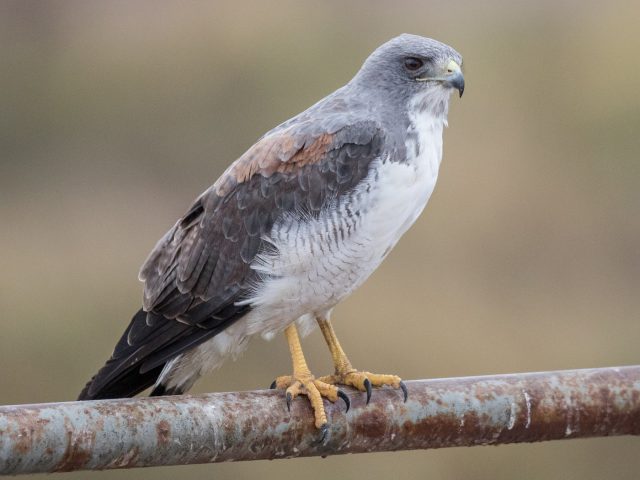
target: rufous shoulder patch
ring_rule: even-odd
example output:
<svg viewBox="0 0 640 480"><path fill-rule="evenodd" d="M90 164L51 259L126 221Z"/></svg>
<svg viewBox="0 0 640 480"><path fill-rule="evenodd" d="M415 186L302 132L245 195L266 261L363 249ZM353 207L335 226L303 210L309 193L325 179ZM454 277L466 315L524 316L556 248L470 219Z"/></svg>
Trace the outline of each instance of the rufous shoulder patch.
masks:
<svg viewBox="0 0 640 480"><path fill-rule="evenodd" d="M284 173L290 173L301 167L321 161L324 156L329 149L333 140L333 134L323 134L297 148L297 137L285 133L265 137L256 143L232 164L227 169L214 184L215 192L220 196L227 195L235 185L248 181L257 173L267 178L277 172Z"/></svg>

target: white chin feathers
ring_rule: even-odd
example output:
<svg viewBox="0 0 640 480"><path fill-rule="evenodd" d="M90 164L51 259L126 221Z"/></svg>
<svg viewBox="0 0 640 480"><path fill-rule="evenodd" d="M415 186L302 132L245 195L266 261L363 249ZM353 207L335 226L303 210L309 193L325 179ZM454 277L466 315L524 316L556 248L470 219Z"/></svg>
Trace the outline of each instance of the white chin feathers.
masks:
<svg viewBox="0 0 640 480"><path fill-rule="evenodd" d="M453 90L438 83L425 85L425 88L411 99L409 105L409 114L430 114L437 119L442 120L445 126L448 112L450 96Z"/></svg>

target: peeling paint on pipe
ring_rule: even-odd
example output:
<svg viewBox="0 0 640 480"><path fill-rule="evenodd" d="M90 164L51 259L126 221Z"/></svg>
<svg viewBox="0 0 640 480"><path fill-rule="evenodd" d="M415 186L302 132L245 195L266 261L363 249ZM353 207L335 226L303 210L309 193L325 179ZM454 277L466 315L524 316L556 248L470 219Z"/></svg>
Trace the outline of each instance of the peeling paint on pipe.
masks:
<svg viewBox="0 0 640 480"><path fill-rule="evenodd" d="M368 407L363 393L348 390L353 408L345 416L343 402L326 405L331 427L327 438L321 445L308 402L303 398L295 399L289 414L282 392L267 391L75 402L0 407L0 474L10 474L125 468L312 456L542 441L557 439L640 434L640 366L413 381L406 382L410 398L403 404L400 392L387 388L375 390Z"/></svg>

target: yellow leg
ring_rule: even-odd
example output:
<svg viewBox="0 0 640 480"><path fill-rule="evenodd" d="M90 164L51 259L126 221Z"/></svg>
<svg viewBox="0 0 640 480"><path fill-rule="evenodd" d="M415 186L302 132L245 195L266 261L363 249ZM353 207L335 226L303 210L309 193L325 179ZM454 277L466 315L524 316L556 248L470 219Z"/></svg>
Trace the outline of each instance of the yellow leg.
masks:
<svg viewBox="0 0 640 480"><path fill-rule="evenodd" d="M315 426L323 431L323 436L327 429L327 418L322 400L324 396L333 403L339 398L343 398L349 409L349 398L335 386L314 378L308 367L304 356L295 324L291 324L284 332L289 346L293 365L293 375L277 377L271 388L285 389L288 409L293 399L300 395L306 395L311 403L315 419Z"/></svg>
<svg viewBox="0 0 640 480"><path fill-rule="evenodd" d="M367 403L369 403L371 394L372 386L378 386L389 385L395 388L401 388L406 402L408 393L405 385L399 376L395 375L379 374L375 374L364 371L357 371L352 365L342 348L338 340L332 325L328 319L317 318L317 320L320 328L331 353L336 373L318 378L321 381L330 384L340 384L349 385L367 393Z"/></svg>

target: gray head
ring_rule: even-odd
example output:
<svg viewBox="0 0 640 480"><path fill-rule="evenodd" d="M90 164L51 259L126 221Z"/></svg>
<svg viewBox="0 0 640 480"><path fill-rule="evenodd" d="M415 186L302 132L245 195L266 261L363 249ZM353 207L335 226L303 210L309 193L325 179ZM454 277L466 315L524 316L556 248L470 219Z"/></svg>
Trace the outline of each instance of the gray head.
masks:
<svg viewBox="0 0 640 480"><path fill-rule="evenodd" d="M461 71L462 57L457 51L447 45L432 39L410 34L403 34L390 40L375 50L368 58L352 82L361 88L372 89L382 93L395 102L401 102L411 108L411 104L422 109L429 109L436 113L446 114L449 95L455 88L461 97L464 89L464 78Z"/></svg>

